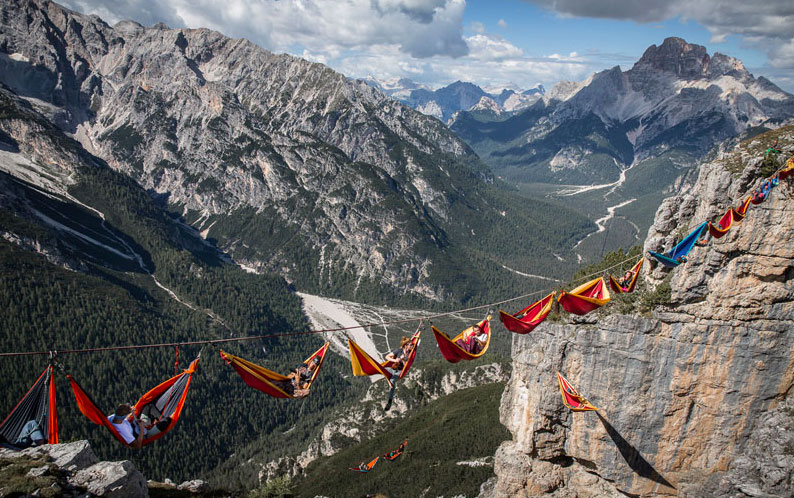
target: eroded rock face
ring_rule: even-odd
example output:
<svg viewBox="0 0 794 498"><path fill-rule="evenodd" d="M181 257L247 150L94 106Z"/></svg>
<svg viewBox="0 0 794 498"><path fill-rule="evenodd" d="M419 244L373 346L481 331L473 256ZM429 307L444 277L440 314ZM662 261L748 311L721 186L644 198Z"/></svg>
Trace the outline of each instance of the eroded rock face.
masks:
<svg viewBox="0 0 794 498"><path fill-rule="evenodd" d="M496 481L483 496L588 495L597 485L605 495L617 490L647 496L669 495L696 496L790 496L794 492L791 477L794 466L794 445L791 441L792 411L789 398L794 379L794 187L788 179L775 188L766 202L750 208L745 219L707 247L696 247L670 278L670 304L646 317L601 314L594 323L571 325L545 324L529 335L513 337L513 373L502 400L501 421L513 434L513 440L502 445L495 458ZM644 248L655 250L668 248L698 223L721 215L759 181L760 160L750 159L741 173L730 173L721 158L702 166L697 182L679 196L663 202ZM580 392L599 408L599 412L573 413L563 406L554 370L562 372ZM651 283L661 283L668 271L646 264L646 276Z"/></svg>

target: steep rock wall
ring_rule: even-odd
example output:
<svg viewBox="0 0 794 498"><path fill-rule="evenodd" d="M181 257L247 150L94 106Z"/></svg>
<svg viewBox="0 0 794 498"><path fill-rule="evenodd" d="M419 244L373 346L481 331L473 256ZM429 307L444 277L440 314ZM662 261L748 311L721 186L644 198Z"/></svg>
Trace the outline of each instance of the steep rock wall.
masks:
<svg viewBox="0 0 794 498"><path fill-rule="evenodd" d="M794 417L789 398L794 379L794 189L790 178L774 189L768 201L750 208L746 218L721 239L693 250L686 263L672 272L670 304L646 316L609 315L607 306L593 325L543 325L530 335L513 337L513 373L502 398L501 420L513 434L513 440L503 443L495 457L496 480L483 487L483 496L532 496L542 494L562 496L620 496L624 493L643 495L729 496L741 493L757 496L790 495L793 490L794 446L790 431ZM665 249L699 223L721 214L760 180L761 160L742 157L739 149L702 166L696 184L660 206L645 249ZM559 370L600 409L598 413L572 413L563 406L554 371ZM657 267L647 270L645 277L660 285L669 271ZM742 172L728 171L736 158L745 166Z"/></svg>

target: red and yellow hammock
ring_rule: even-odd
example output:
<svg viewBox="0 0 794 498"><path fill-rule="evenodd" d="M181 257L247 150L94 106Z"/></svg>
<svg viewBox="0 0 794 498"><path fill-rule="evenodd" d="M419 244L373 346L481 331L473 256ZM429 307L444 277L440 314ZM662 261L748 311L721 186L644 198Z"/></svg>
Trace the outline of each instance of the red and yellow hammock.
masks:
<svg viewBox="0 0 794 498"><path fill-rule="evenodd" d="M545 320L552 308L555 291L540 300L513 314L509 314L501 310L499 310L501 320L506 329L512 332L520 334L526 334L530 332L542 322Z"/></svg>
<svg viewBox="0 0 794 498"><path fill-rule="evenodd" d="M733 212L733 217L735 222L740 222L746 215L748 209L751 204L752 196L748 196L745 200L740 207L733 209L734 213Z"/></svg>
<svg viewBox="0 0 794 498"><path fill-rule="evenodd" d="M288 393L276 384L281 382L290 381L289 377L277 373L255 364L242 358L232 355L221 350L220 355L229 365L233 367L238 374L248 386L261 391L270 396L278 398L296 398L293 395ZM330 343L326 342L323 346L307 358L303 363L308 364L317 357L321 360L308 383L310 387L318 375L329 347Z"/></svg>
<svg viewBox="0 0 794 498"><path fill-rule="evenodd" d="M379 363L374 359L352 340L348 340L351 359L351 363L354 376L361 376L382 375L386 380L392 387L391 376L385 368L394 368L395 363L387 361ZM411 349L403 363L403 368L399 377L401 379L407 374L415 360L421 335L421 328L414 333L411 339Z"/></svg>
<svg viewBox="0 0 794 498"><path fill-rule="evenodd" d="M711 236L718 239L724 236L730 229L732 227L735 220L735 212L733 208L729 208L716 225L710 222L708 224L708 229Z"/></svg>
<svg viewBox="0 0 794 498"><path fill-rule="evenodd" d="M559 384L563 402L569 409L576 412L583 411L595 411L598 409L590 403L586 398L582 397L570 383L558 372L556 372Z"/></svg>
<svg viewBox="0 0 794 498"><path fill-rule="evenodd" d="M358 472L365 473L369 472L378 462L381 457L379 456L373 459L369 462L361 466L354 468L349 468L349 470Z"/></svg>
<svg viewBox="0 0 794 498"><path fill-rule="evenodd" d="M611 299L609 291L603 277L599 277L580 286L569 292L563 290L559 296L558 301L566 311L573 314L582 315L586 314L608 303Z"/></svg>
<svg viewBox="0 0 794 498"><path fill-rule="evenodd" d="M483 356L489 347L491 339L491 328L490 324L491 316L490 314L478 324L481 329L487 336L487 340L481 351L475 354L470 353L461 348L456 342L461 339L468 341L474 340L472 336L473 331L473 327L469 327L450 340L449 337L434 326L431 326L440 350L444 358L451 363L456 363L462 360L473 360Z"/></svg>
<svg viewBox="0 0 794 498"><path fill-rule="evenodd" d="M186 370L162 383L149 391L138 400L133 408L135 416L139 417L144 411L155 410L160 414L160 418L171 417L171 422L166 429L150 437L144 437L141 444L145 445L162 437L175 426L183 410L193 374L196 369L199 358L196 358ZM96 424L105 426L117 440L126 445L127 444L103 412L98 408L96 404L71 376L67 375L80 410L87 418Z"/></svg>
<svg viewBox="0 0 794 498"><path fill-rule="evenodd" d="M633 292L636 286L638 280L639 272L644 262L644 258L642 258L632 267L631 271L633 274L632 278L627 287L623 287L620 282L611 275L609 275L610 283L610 288L618 294L625 293L629 293Z"/></svg>

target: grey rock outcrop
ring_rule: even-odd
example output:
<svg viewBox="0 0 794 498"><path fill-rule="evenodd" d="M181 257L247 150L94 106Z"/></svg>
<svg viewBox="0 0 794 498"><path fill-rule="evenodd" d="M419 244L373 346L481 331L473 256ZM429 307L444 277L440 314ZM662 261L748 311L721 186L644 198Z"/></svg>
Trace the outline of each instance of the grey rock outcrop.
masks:
<svg viewBox="0 0 794 498"><path fill-rule="evenodd" d="M52 476L51 481L41 481L49 484L46 492L58 496L102 496L112 498L145 498L149 497L147 484L142 475L130 461L110 462L99 462L88 442L83 440L69 443L32 447L19 451L0 448L0 458L7 461L16 461L47 462L43 465L35 466L29 469L26 476L35 482L39 479ZM0 481L0 490L6 484Z"/></svg>
<svg viewBox="0 0 794 498"><path fill-rule="evenodd" d="M119 462L99 462L89 467L80 470L71 478L71 482L77 486L83 487L92 495L114 498L133 498L148 497L148 489L146 481L142 474L138 471L130 461L121 461Z"/></svg>
<svg viewBox="0 0 794 498"><path fill-rule="evenodd" d="M787 179L761 204L750 207L746 217L719 240L693 250L686 263L671 273L669 304L646 317L600 314L594 323L578 325L543 325L529 335L513 338L513 373L502 400L501 420L513 434L513 440L502 445L495 458L496 481L486 496L533 496L549 493L559 496L587 496L595 493L593 485L605 487L596 494L610 495L616 491L647 496L669 495L694 496L790 496L792 489L791 392L794 385L794 197L794 186ZM679 196L663 203L646 242L646 249L668 248L673 238L738 203L759 180L759 162L745 154L752 141L702 167L697 181ZM599 412L572 413L562 404L554 370L562 372L580 392L599 408ZM660 284L668 272L657 267L646 270L650 284ZM794 143L794 131L783 135L787 143ZM739 169L732 158L748 158Z"/></svg>

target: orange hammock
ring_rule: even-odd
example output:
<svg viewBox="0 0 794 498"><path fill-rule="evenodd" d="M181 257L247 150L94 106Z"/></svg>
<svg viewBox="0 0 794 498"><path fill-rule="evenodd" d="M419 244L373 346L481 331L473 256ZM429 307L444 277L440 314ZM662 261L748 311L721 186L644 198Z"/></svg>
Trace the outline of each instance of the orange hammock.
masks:
<svg viewBox="0 0 794 498"><path fill-rule="evenodd" d="M378 462L380 458L380 456L376 457L368 463L360 465L359 467L353 468L349 468L349 470L354 471L365 473L369 472Z"/></svg>
<svg viewBox="0 0 794 498"><path fill-rule="evenodd" d="M133 408L133 412L136 418L144 413L157 419L170 417L171 421L167 428L150 437L143 436L142 444L146 445L163 436L175 426L183 410L193 373L195 372L199 358L196 358L186 370L153 388L139 399ZM70 375L67 375L80 410L87 418L96 424L105 426L121 443L127 445L125 440L91 398Z"/></svg>
<svg viewBox="0 0 794 498"><path fill-rule="evenodd" d="M25 426L31 421L36 421L37 425L35 429L39 430L48 444L55 444L59 443L58 432L58 425L56 409L56 398L54 368L51 364L42 373L5 419L0 424L0 435L4 440L13 445L26 437L30 438L32 430ZM33 440L28 439L28 445Z"/></svg>
<svg viewBox="0 0 794 498"><path fill-rule="evenodd" d="M610 282L610 286L613 291L619 294L624 293L629 293L633 292L636 286L638 279L639 271L642 266L644 262L644 258L641 258L634 266L631 270L633 275L630 281L626 287L623 286L621 282L620 282L611 275L609 275Z"/></svg>
<svg viewBox="0 0 794 498"><path fill-rule="evenodd" d="M566 407L575 412L582 411L594 411L598 409L590 403L586 398L582 397L564 377L557 371L557 376L563 401Z"/></svg>
<svg viewBox="0 0 794 498"><path fill-rule="evenodd" d="M554 291L547 296L523 309L514 314L509 314L501 310L499 310L501 320L506 329L512 332L520 334L526 334L530 332L542 322L544 321L551 310L555 293Z"/></svg>
<svg viewBox="0 0 794 498"><path fill-rule="evenodd" d="M390 461L393 461L401 455L405 450L407 446L408 440L406 439L400 444L398 448L386 454L382 455L383 458Z"/></svg>
<svg viewBox="0 0 794 498"><path fill-rule="evenodd" d="M491 314L477 324L480 328L487 336L486 341L481 350L476 353L470 353L458 344L457 341L462 341L468 346L474 340L473 336L474 330L473 326L466 329L450 340L449 337L434 326L431 326L441 352L444 358L451 363L456 363L462 360L473 360L478 358L485 354L489 347L491 339L491 328L490 326Z"/></svg>
<svg viewBox="0 0 794 498"><path fill-rule="evenodd" d="M559 296L558 301L566 311L573 314L582 315L586 314L602 306L610 301L611 297L609 291L603 278L599 277L580 286L569 292L563 290Z"/></svg>
<svg viewBox="0 0 794 498"><path fill-rule="evenodd" d="M394 368L395 363L386 361L379 363L374 359L353 341L348 339L353 375L360 376L383 375L386 379L390 386L392 386L391 375L385 368ZM403 362L403 368L399 377L401 379L408 373L415 359L420 341L421 331L421 326L411 338L411 349L407 357Z"/></svg>
<svg viewBox="0 0 794 498"><path fill-rule="evenodd" d="M242 358L232 355L221 350L220 355L229 365L233 367L238 374L245 382L249 386L255 389L259 390L272 397L281 398L295 398L295 396L284 390L280 384L284 382L292 382L290 378L267 369ZM319 358L319 363L315 369L308 383L310 387L318 375L330 343L326 342L323 346L307 358L304 362L307 366L314 358Z"/></svg>

